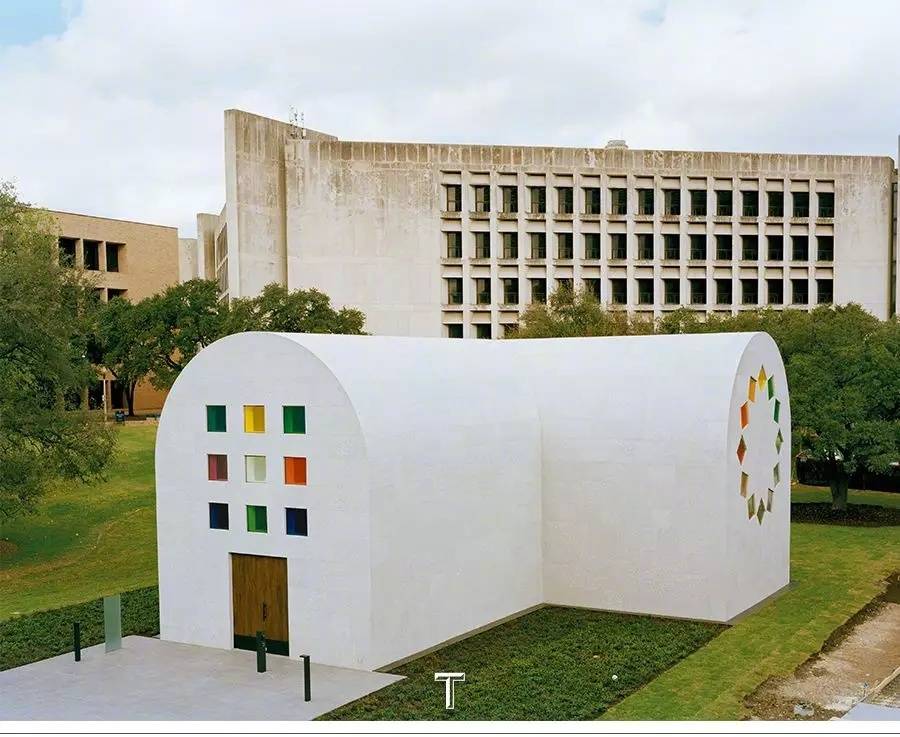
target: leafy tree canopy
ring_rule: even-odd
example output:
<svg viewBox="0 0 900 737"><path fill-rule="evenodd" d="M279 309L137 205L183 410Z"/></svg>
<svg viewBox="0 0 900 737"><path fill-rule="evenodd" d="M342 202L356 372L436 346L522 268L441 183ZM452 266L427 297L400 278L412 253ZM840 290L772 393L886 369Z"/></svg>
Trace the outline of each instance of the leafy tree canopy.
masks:
<svg viewBox="0 0 900 737"><path fill-rule="evenodd" d="M10 517L32 510L49 483L56 479L88 481L103 475L115 443L112 431L77 406L95 373L86 354L97 302L92 285L78 271L58 267L55 224L49 216L20 202L11 184L0 184L0 517Z"/></svg>

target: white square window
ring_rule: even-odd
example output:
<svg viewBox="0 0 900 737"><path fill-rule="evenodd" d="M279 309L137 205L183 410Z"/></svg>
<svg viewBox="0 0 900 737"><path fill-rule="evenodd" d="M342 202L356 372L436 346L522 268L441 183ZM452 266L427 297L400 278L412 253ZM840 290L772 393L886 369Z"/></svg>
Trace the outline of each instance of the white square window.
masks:
<svg viewBox="0 0 900 737"><path fill-rule="evenodd" d="M247 482L257 483L266 481L266 460L265 456L253 455L247 455L245 458L245 476Z"/></svg>

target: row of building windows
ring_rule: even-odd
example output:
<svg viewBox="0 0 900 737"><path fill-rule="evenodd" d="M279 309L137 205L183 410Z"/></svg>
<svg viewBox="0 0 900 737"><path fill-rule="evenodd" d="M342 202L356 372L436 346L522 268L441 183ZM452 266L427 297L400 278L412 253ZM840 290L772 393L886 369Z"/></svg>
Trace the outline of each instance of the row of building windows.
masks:
<svg viewBox="0 0 900 737"><path fill-rule="evenodd" d="M290 405L282 407L282 426L284 434L306 434L306 415L304 406ZM266 429L266 409L264 405L243 405L243 424L245 433L264 433ZM227 414L225 405L206 405L207 432L227 432Z"/></svg>
<svg viewBox="0 0 900 737"><path fill-rule="evenodd" d="M609 188L607 196L607 214L616 215L633 214L651 216L660 211L662 215L675 216L686 214L693 216L728 216L757 217L761 215L780 218L785 216L786 207L785 191L772 191L716 189L711 192L705 189L689 189L687 212L682 212L682 189L661 189L661 203L654 188L636 188L630 205L629 190L625 188ZM488 213L492 211L491 185L471 185L471 212ZM547 186L527 186L527 213L539 215L547 213ZM588 216L605 214L601 187L583 187L583 213ZM555 189L555 213L562 215L573 215L575 211L574 187L558 185ZM793 218L808 218L810 214L810 193L806 191L791 191L787 211ZM518 185L501 186L499 190L500 213L513 215L520 211ZM444 189L444 212L462 212L464 208L462 184L445 184ZM835 210L834 192L817 192L817 214L818 218L833 218Z"/></svg>
<svg viewBox="0 0 900 737"><path fill-rule="evenodd" d="M308 536L308 515L306 509L298 508L285 508L285 533L289 535ZM248 532L268 533L268 520L267 507L260 505L246 505L246 523ZM209 525L210 529L225 530L230 529L229 504L220 502L209 502Z"/></svg>
<svg viewBox="0 0 900 737"><path fill-rule="evenodd" d="M679 234L662 234L662 259L679 260L686 254L690 260L706 260L710 256L709 239L706 234L689 234L685 244ZM656 258L658 246L653 234L636 234L633 242L634 256L637 260L652 260ZM613 260L625 260L629 258L627 233L609 233L608 238L608 257ZM735 242L732 234L719 234L714 237L714 259L719 260L733 260L735 256ZM806 235L791 235L790 240L790 261L810 261L810 238ZM599 260L603 258L602 236L598 233L584 233L583 238L583 258L587 260ZM764 237L766 259L772 261L785 261L785 235L769 235ZM490 259L493 255L491 235L487 230L472 233L474 241L473 259ZM500 234L501 246L498 259L519 259L519 234L515 232L504 232ZM740 236L740 260L759 260L761 239L757 234ZM463 234L459 231L445 232L445 259L461 259L463 254ZM547 234L543 232L529 233L529 249L526 258L547 259ZM574 258L574 235L570 233L557 233L555 259L570 260ZM815 236L817 262L832 262L834 258L834 238L830 235ZM688 247L683 253L683 245Z"/></svg>
<svg viewBox="0 0 900 737"><path fill-rule="evenodd" d="M658 281L661 286L661 303L665 305L693 304L704 305L709 302L706 278L688 278L688 300L683 299L680 278L663 278ZM609 278L609 295L602 294L601 278L584 278L584 286L601 302L606 298L612 304L624 305L628 303L627 278ZM657 303L657 280L650 278L635 278L634 282L637 305L652 305ZM740 305L760 305L760 280L748 278L737 279L740 287ZM516 277L500 279L501 288L499 304L520 305L520 280ZM494 301L491 278L473 278L475 305L491 305ZM714 279L716 305L730 305L736 300L733 279ZM791 305L809 305L809 279L789 279ZM767 292L765 304L776 306L785 304L784 280L779 278L765 279ZM448 305L459 305L463 303L463 278L446 278ZM532 302L546 302L548 279L542 277L529 279ZM816 279L818 304L830 304L833 300L833 281L829 279ZM570 278L556 279L557 289L574 289L574 280Z"/></svg>
<svg viewBox="0 0 900 737"><path fill-rule="evenodd" d="M83 259L83 269L90 271L97 271L118 272L120 268L121 255L125 245L124 243L105 242L105 270L101 268L101 246L104 242L96 240L82 239ZM77 247L78 239L70 237L58 237L59 262L62 267L74 268L77 264Z"/></svg>
<svg viewBox="0 0 900 737"><path fill-rule="evenodd" d="M283 456L284 484L289 485L307 485L307 461L306 457ZM267 466L266 457L262 455L244 455L245 481L249 483L264 483L267 479ZM207 461L208 481L229 481L228 455L224 454L208 454Z"/></svg>

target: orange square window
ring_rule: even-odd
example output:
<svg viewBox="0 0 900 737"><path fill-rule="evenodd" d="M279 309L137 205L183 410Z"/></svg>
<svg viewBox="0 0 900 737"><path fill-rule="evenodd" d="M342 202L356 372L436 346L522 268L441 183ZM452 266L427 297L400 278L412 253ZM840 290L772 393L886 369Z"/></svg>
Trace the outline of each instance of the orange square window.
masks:
<svg viewBox="0 0 900 737"><path fill-rule="evenodd" d="M285 484L296 485L307 485L307 459L304 457L284 457L284 480Z"/></svg>

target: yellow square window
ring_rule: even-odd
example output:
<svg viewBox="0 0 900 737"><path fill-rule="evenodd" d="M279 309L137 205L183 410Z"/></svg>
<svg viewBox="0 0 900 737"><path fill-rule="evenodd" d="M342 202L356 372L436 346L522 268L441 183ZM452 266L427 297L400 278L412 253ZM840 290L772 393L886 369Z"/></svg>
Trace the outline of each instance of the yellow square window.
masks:
<svg viewBox="0 0 900 737"><path fill-rule="evenodd" d="M261 433L265 432L265 407L261 405L244 405L244 431L248 433Z"/></svg>

